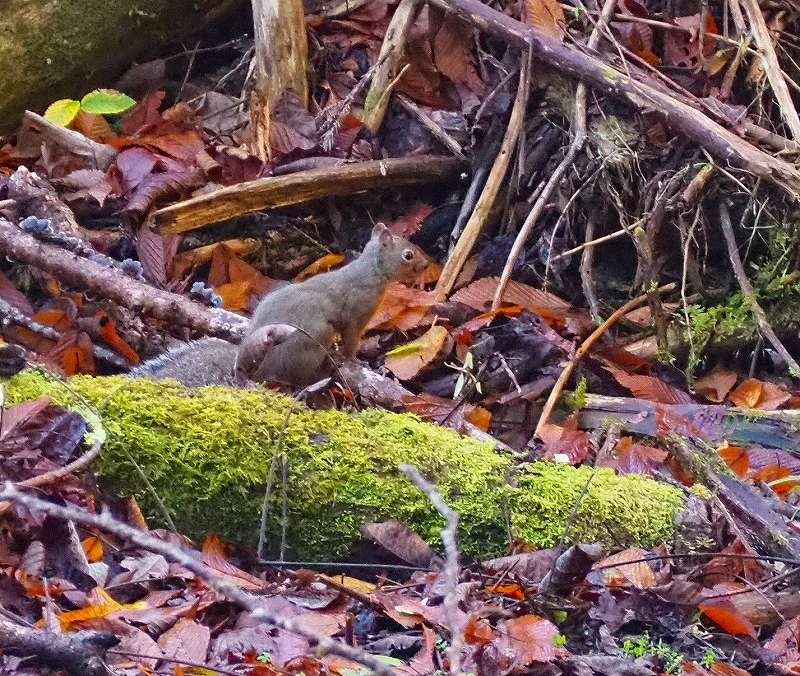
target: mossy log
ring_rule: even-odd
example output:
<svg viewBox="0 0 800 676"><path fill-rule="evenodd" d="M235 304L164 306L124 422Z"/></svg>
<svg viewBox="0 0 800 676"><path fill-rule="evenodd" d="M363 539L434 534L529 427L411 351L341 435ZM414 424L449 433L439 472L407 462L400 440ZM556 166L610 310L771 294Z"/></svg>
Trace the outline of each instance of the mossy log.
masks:
<svg viewBox="0 0 800 676"><path fill-rule="evenodd" d="M399 462L410 462L434 482L450 505L460 513L460 547L467 556L493 556L505 551L509 534L548 547L561 538L564 526L593 470L543 462L515 465L510 455L498 453L491 446L424 422L412 415L373 410L350 413L337 410L310 410L295 403L279 447L288 459L288 543L291 557L322 560L345 556L359 536L364 522L392 518L402 520L435 545L443 522L422 494L396 469ZM67 385L34 370L14 376L7 385L7 401L22 401L46 394L56 402L80 411L81 397L98 411L108 435L96 467L103 486L119 495L134 494L153 525L159 522L159 512L133 462L142 469L181 531L200 539L210 530L228 539L252 544L257 538L265 480L278 436L293 400L268 391L212 387L189 390L174 382L122 377L73 377ZM683 493L671 486L635 475L620 476L601 468L594 475L570 529L570 541L601 541L616 546L628 544L652 545L671 538L675 513L683 504ZM269 526L270 542L278 542L280 532L281 490L272 491Z"/></svg>
<svg viewBox="0 0 800 676"><path fill-rule="evenodd" d="M50 103L60 98L79 98L98 86L107 86L108 79L117 77L138 57L145 56L156 47L185 36L240 4L240 0L5 0L0 15L0 134L18 128L22 111L26 108L41 112Z"/></svg>

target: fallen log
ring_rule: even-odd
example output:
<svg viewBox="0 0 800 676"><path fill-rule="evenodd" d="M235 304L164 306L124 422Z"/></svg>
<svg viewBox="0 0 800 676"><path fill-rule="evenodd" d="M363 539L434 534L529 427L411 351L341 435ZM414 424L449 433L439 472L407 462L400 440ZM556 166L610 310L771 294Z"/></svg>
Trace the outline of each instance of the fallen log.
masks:
<svg viewBox="0 0 800 676"><path fill-rule="evenodd" d="M213 531L228 539L254 543L257 538L265 483L274 453L287 455L287 556L304 559L326 560L347 555L359 538L364 523L398 518L435 544L443 522L426 498L396 468L401 461L413 464L434 483L451 507L459 512L460 550L468 556L493 556L506 551L509 533L545 548L560 540L566 523L577 503L577 515L569 530L570 540L603 542L615 548L627 544L652 545L671 538L675 513L685 504L681 490L639 475L616 476L612 470L539 462L514 468L510 454L496 452L492 446L410 416L372 409L353 414L335 410L312 411L285 396L265 390L240 390L224 387L187 389L174 382L122 377L73 377L67 386L35 371L24 371L7 384L7 401L22 401L46 394L57 403L80 408L79 396L99 409L108 435L96 466L103 487L118 495L134 494L152 524L163 523L157 503L137 468L141 468L180 531L199 538ZM276 486L270 497L267 530L273 554L281 537L282 490Z"/></svg>

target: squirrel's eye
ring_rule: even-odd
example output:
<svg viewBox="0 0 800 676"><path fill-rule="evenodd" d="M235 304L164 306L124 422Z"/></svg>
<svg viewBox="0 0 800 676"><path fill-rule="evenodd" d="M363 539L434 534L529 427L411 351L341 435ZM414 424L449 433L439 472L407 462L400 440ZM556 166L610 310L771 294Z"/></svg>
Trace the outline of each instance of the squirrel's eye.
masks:
<svg viewBox="0 0 800 676"><path fill-rule="evenodd" d="M411 249L407 249L405 250L404 250L402 255L403 259L407 262L410 262L414 257L414 251Z"/></svg>

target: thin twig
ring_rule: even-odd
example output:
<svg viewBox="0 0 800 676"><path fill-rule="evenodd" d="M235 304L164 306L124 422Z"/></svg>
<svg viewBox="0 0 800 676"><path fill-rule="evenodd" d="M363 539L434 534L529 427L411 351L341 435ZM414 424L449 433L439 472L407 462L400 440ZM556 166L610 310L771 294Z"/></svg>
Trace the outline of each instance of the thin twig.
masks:
<svg viewBox="0 0 800 676"><path fill-rule="evenodd" d="M459 143L423 110L409 98L399 93L396 97L397 102L413 117L421 124L430 131L433 136L453 153L464 158L463 150Z"/></svg>
<svg viewBox="0 0 800 676"><path fill-rule="evenodd" d="M60 519L73 521L78 524L106 531L137 546L179 563L204 581L227 600L248 611L253 619L270 624L303 637L324 652L329 652L354 661L371 669L381 676L397 676L396 672L378 659L362 650L345 644L310 630L295 622L259 606L258 598L234 586L221 575L203 563L197 552L191 552L159 539L146 532L123 523L112 517L108 511L103 511L99 516L69 505L58 505L26 495L18 490L9 481L0 493L0 500L9 500L30 510Z"/></svg>
<svg viewBox="0 0 800 676"><path fill-rule="evenodd" d="M523 58L517 92L507 129L501 145L481 194L457 243L445 264L434 291L438 299L444 299L452 288L463 266L470 254L492 208L507 171L510 159L523 125L529 73L527 59Z"/></svg>
<svg viewBox="0 0 800 676"><path fill-rule="evenodd" d="M751 32L758 47L762 66L778 103L781 115L791 132L792 137L796 140L800 139L800 117L796 109L780 66L770 33L757 0L741 0L748 18Z"/></svg>
<svg viewBox="0 0 800 676"><path fill-rule="evenodd" d="M458 609L457 587L459 575L459 554L457 542L458 513L447 505L435 486L426 480L414 466L402 462L398 468L422 491L437 510L445 519L446 525L440 532L445 552L445 565L441 574L444 582L444 592L443 609L450 628L450 644L447 650L449 661L449 673L453 676L461 676L460 662L462 650L464 646L464 630Z"/></svg>
<svg viewBox="0 0 800 676"><path fill-rule="evenodd" d="M775 333L768 321L765 313L758 302L756 295L746 275L736 242L728 207L724 200L720 200L719 207L720 220L734 273L743 295L747 299L759 329L788 366L790 375L796 378L800 378L800 366L787 350Z"/></svg>
<svg viewBox="0 0 800 676"><path fill-rule="evenodd" d="M634 309L647 302L647 295L643 294L626 303L618 309L596 329L586 339L578 348L573 356L563 369L546 402L535 430L534 435L539 436L541 430L548 422L560 394L578 362L601 336L623 316ZM675 282L657 288L656 293L663 293L671 291L676 288Z"/></svg>
<svg viewBox="0 0 800 676"><path fill-rule="evenodd" d="M497 309L500 305L505 290L528 237L558 184L579 153L585 141L587 120L586 111L588 88L584 82L579 82L575 94L574 136L566 156L554 171L536 200L513 244L501 276L492 304L492 309ZM595 49L608 25L616 5L615 0L606 0L599 18L588 40L587 48Z"/></svg>

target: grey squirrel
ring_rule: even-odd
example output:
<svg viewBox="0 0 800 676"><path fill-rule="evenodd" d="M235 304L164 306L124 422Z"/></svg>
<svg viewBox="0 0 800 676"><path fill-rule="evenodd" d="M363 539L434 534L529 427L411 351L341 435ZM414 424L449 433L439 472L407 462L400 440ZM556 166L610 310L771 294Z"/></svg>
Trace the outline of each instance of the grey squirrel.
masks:
<svg viewBox="0 0 800 676"><path fill-rule="evenodd" d="M355 356L360 339L388 284L393 281L410 282L426 268L429 261L422 250L401 237L395 235L381 222L373 228L371 238L358 258L342 268L315 276L301 282L281 287L263 298L253 314L249 333L239 347L215 338L207 338L188 343L134 369L130 375L176 379L188 386L215 384L240 385L247 381L271 382L300 386L308 385L328 375L334 367L329 353L337 341L342 358L350 359Z"/></svg>

